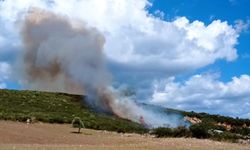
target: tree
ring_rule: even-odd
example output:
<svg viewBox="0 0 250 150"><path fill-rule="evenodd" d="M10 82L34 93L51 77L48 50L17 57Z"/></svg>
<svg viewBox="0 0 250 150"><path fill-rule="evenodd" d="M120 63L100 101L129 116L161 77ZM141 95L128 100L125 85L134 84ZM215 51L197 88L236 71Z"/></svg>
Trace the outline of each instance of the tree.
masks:
<svg viewBox="0 0 250 150"><path fill-rule="evenodd" d="M72 127L74 128L78 128L78 133L80 133L81 128L85 128L85 127L82 121L79 117L75 117L72 122Z"/></svg>
<svg viewBox="0 0 250 150"><path fill-rule="evenodd" d="M208 130L209 126L208 128L209 125L204 123L197 123L199 124L194 124L189 127L190 131L192 132L192 136L198 138L209 138L210 134L209 136Z"/></svg>

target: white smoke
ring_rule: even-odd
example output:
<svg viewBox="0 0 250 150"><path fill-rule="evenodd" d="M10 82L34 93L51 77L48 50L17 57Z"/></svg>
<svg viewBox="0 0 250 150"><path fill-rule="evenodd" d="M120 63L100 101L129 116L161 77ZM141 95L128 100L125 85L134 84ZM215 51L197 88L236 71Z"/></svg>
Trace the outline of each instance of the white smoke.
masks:
<svg viewBox="0 0 250 150"><path fill-rule="evenodd" d="M105 85L108 78L108 74L105 69L102 49L104 42L104 38L96 29L87 27L83 23L70 21L67 18L58 16L52 13L34 8L30 10L25 19L21 33L23 40L23 49L22 62L17 65L22 68L24 81L23 84L29 88L33 88L43 90L48 90L64 92L68 92L82 94L84 89L81 86L87 84L93 88L101 85ZM77 91L68 91L73 89ZM71 85L74 87L67 87Z"/></svg>
<svg viewBox="0 0 250 150"><path fill-rule="evenodd" d="M180 118L173 116L168 116L161 112L157 112L152 110L146 109L139 105L133 100L119 95L119 91L117 91L111 87L110 76L105 66L105 57L103 53L103 48L105 40L101 33L96 29L92 28L81 22L58 15L54 13L36 8L32 8L28 12L23 21L21 33L23 41L23 51L19 61L16 66L20 78L24 87L29 89L74 93L87 95L89 104L100 109L111 111L119 117L128 119L140 123L140 118L143 117L145 123L151 127L154 127L166 125L173 127L179 125Z"/></svg>
<svg viewBox="0 0 250 150"><path fill-rule="evenodd" d="M49 0L0 0L0 22L1 26L0 35L0 56L5 58L3 61L7 63L12 67L13 56L20 52L22 43L18 30L20 24L23 24L23 19L31 7L35 7L58 14L59 14L71 24L83 24L76 20L81 20L86 23L83 28L87 28L91 30L94 28L98 29L98 33L105 37L105 43L103 46L103 52L107 57L108 62L112 72L115 76L118 85L125 84L131 85L138 89L136 97L150 101L154 89L150 86L154 80L161 80L166 77L179 75L212 64L218 60L224 60L231 61L236 60L238 56L236 46L239 43L238 38L241 32L247 29L249 22L245 22L241 20L235 22L235 26L226 21L216 20L212 20L208 24L198 20L190 20L185 17L178 17L170 21L165 20L161 17L165 14L157 9L157 16L149 9L153 3L149 0ZM61 72L58 74L56 80L53 78L54 72L52 74L44 73L50 76L46 81L36 79L32 86L26 84L30 82L29 77L22 78L26 80L22 82L26 87L60 91L67 91L71 93L80 93L85 90L80 83L68 78L69 75ZM190 101L188 108L201 109L200 105L195 106ZM164 106L177 108L180 105L172 105L169 102ZM6 79L2 79L2 87L6 87ZM16 76L20 76L21 71L15 70ZM38 66L44 67L46 64L41 63ZM244 85L240 84L238 89L241 89ZM235 98L235 103L241 100ZM53 79L53 85L51 83L49 79ZM174 99L169 100L176 104ZM233 105L234 108L238 108L238 105ZM247 107L248 102L243 101ZM40 62L45 58L39 58ZM246 95L243 99L249 99ZM209 113L215 109L209 109ZM93 90L89 90L95 95ZM226 103L231 106L231 102ZM220 105L219 110L221 110L222 105ZM236 114L234 110L231 114ZM54 64L55 69L58 66ZM165 100L165 96L161 96ZM182 99L186 99L185 95Z"/></svg>

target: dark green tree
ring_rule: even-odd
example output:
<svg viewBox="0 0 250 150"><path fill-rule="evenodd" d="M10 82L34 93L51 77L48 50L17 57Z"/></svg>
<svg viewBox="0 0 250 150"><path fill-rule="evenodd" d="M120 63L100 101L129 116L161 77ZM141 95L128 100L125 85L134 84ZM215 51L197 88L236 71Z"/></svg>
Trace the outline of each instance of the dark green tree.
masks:
<svg viewBox="0 0 250 150"><path fill-rule="evenodd" d="M74 128L78 128L78 133L80 133L81 128L85 128L83 121L78 117L75 117L72 121L72 127Z"/></svg>
<svg viewBox="0 0 250 150"><path fill-rule="evenodd" d="M200 123L198 124L194 124L189 127L190 131L192 132L192 136L198 138L209 138L210 135L209 135L208 131L209 127L208 127L209 125L204 123Z"/></svg>

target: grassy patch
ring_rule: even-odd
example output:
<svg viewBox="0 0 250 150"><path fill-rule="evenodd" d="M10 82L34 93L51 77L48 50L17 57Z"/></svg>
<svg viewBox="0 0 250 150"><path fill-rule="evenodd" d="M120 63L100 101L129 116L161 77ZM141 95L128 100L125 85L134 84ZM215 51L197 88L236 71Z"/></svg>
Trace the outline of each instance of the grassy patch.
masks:
<svg viewBox="0 0 250 150"><path fill-rule="evenodd" d="M105 130L121 132L130 132L143 133L148 131L144 128L139 124L123 119L113 116L102 114L96 113L88 107L84 102L84 96L67 94L63 93L56 93L33 91L27 91L5 90L0 90L0 120L26 121L28 119L44 122L51 123L71 123L74 117L80 117L82 120L86 128L101 130Z"/></svg>

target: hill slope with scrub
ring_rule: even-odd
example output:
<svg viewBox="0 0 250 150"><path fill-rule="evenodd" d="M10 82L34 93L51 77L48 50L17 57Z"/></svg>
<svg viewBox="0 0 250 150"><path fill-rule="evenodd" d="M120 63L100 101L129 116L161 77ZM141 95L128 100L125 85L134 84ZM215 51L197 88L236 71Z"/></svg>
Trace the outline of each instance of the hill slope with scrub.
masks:
<svg viewBox="0 0 250 150"><path fill-rule="evenodd" d="M109 115L97 113L89 107L84 101L84 96L79 95L75 95L63 93L55 93L35 91L28 91L6 90L0 90L0 120L10 120L24 122L28 120L32 122L41 121L39 122L54 123L71 123L74 117L80 117L84 123L84 127L88 128L100 130L105 130L121 132L135 132L142 133L148 131L139 124L123 119L117 117L113 115Z"/></svg>
<svg viewBox="0 0 250 150"><path fill-rule="evenodd" d="M114 131L119 132L149 133L153 134L157 137L185 137L208 138L217 140L238 141L239 139L250 140L250 119L245 119L235 118L218 115L213 115L205 113L188 112L172 109L165 109L166 114L170 114L172 113L181 115L190 122L190 127L181 127L173 128L161 127L149 130L137 123L124 119L122 119L112 114L98 113L85 103L85 96L62 93L56 93L36 91L0 90L0 120L9 120L23 122L34 122L57 123L71 123L75 117L79 117L83 122L85 127L90 129ZM147 107L154 107L155 110L157 106L148 105Z"/></svg>

